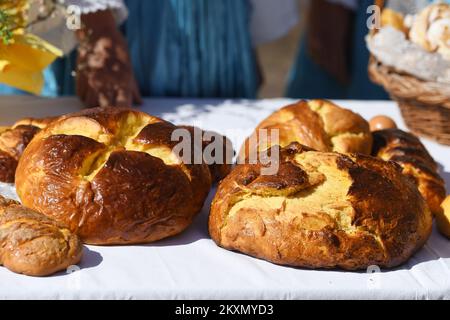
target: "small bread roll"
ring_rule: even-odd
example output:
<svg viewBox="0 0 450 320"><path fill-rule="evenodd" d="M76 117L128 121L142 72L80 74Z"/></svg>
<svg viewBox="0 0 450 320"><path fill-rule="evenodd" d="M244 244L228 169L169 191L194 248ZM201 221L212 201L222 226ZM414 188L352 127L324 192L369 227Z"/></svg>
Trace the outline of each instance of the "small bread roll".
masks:
<svg viewBox="0 0 450 320"><path fill-rule="evenodd" d="M409 34L411 41L419 45L426 50L432 52L439 52L445 59L450 60L450 4L442 3L436 3L427 7L418 15L414 21Z"/></svg>
<svg viewBox="0 0 450 320"><path fill-rule="evenodd" d="M379 115L372 118L369 123L370 125L370 130L373 131L388 129L393 129L397 128L395 121L391 118L387 116L383 115Z"/></svg>
<svg viewBox="0 0 450 320"><path fill-rule="evenodd" d="M442 207L442 211L436 213L435 215L438 229L441 233L442 234L447 237L450 238L450 195L446 197L441 206Z"/></svg>

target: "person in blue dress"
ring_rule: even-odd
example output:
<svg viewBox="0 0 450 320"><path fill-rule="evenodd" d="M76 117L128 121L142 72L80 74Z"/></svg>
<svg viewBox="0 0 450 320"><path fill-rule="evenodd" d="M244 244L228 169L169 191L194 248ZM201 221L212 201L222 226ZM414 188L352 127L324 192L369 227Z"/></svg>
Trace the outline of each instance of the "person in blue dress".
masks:
<svg viewBox="0 0 450 320"><path fill-rule="evenodd" d="M126 21L123 29L129 44L135 73L139 83L141 92L145 96L219 97L238 97L255 98L259 84L257 65L249 31L250 11L250 2L243 0L224 0L220 1L202 0L187 1L183 0L159 0L147 1L125 0L131 17Z"/></svg>
<svg viewBox="0 0 450 320"><path fill-rule="evenodd" d="M117 101L130 104L130 100L139 101L138 95L129 93L135 88L121 86L118 82L123 76L131 83L136 83L142 96L215 97L234 97L255 98L260 82L260 78L249 26L252 7L250 0L154 0L150 1L136 0L124 0L128 12L128 18L122 26L122 32L128 44L131 73L124 64L115 77L108 76L102 71L97 71L93 76L89 64L91 60L101 60L105 63L102 67L109 70L116 66L117 58L109 64L106 58L97 55L103 51L115 54L108 42L102 41L102 50L95 49L106 34L96 37L97 42L90 43L90 47L80 49L66 57L57 61L45 72L46 82L42 95L53 96L78 94L87 106L113 104L118 105ZM114 90L123 87L123 99L111 96L110 91ZM19 93L14 89L0 86L0 93ZM100 18L93 16L91 27L99 29ZM112 41L123 42L118 35ZM80 59L80 51L84 52L86 57ZM135 81L129 79L129 75L134 75ZM79 66L87 66L84 70ZM83 33L89 34L90 30Z"/></svg>

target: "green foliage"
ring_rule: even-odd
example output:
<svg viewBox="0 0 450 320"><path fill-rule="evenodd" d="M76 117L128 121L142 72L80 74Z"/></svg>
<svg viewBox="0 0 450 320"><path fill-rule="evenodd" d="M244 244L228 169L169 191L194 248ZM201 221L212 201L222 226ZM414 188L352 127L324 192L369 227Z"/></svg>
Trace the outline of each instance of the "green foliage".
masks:
<svg viewBox="0 0 450 320"><path fill-rule="evenodd" d="M58 6L63 6L58 2L61 0L41 0L39 6L39 11L45 13L39 16L33 21L27 21L27 12L30 2L29 0L0 0L0 43L6 44L10 43L13 37L13 32L19 29L26 28L38 22L51 18L51 16Z"/></svg>
<svg viewBox="0 0 450 320"><path fill-rule="evenodd" d="M12 38L11 23L9 15L4 11L0 9L0 39L4 44L8 44Z"/></svg>

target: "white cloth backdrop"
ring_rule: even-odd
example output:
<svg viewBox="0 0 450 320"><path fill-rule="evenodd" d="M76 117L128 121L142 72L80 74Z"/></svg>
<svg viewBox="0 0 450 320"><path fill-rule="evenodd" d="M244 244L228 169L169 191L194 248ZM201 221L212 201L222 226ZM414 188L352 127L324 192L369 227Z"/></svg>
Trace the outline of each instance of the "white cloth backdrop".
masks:
<svg viewBox="0 0 450 320"><path fill-rule="evenodd" d="M299 23L299 10L297 4L298 0L279 0L275 1L271 0L250 0L251 8L250 30L252 38L253 45L259 45L263 43L269 42L283 36L294 26Z"/></svg>
<svg viewBox="0 0 450 320"><path fill-rule="evenodd" d="M18 275L0 267L0 299L25 298L59 299L79 298L144 299L298 299L321 298L339 299L426 298L450 299L450 241L443 237L435 230L426 245L405 264L392 270L383 270L379 273L351 272L336 270L310 270L279 266L241 254L218 248L208 236L207 227L208 205L215 191L212 191L204 208L192 225L181 235L152 244L133 246L107 247L86 246L83 259L79 266L80 270L69 274L64 272L47 278L35 278ZM235 101L205 100L174 100L152 99L146 101L142 110L180 124L193 124L230 135L237 149L247 134L251 132L257 123L274 110L286 104L289 100ZM48 116L78 110L81 105L73 98L48 100L26 97L9 98L0 97L0 125L6 125L23 116ZM339 101L339 103L358 112L368 119L377 114L388 114L395 119L400 127L404 128L398 109L392 102ZM433 156L439 163L448 188L450 188L450 147L442 146L427 140L423 140Z"/></svg>

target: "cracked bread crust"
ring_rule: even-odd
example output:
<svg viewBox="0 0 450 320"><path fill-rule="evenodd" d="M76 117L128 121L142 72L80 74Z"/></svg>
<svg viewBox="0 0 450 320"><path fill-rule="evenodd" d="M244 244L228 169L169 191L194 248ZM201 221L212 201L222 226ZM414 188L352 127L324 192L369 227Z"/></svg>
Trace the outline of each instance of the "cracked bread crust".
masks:
<svg viewBox="0 0 450 320"><path fill-rule="evenodd" d="M369 125L367 121L359 115L347 109L344 109L326 100L312 100L308 101L302 100L296 103L286 106L273 113L258 125L251 137L247 138L240 150L239 157L241 163L248 158L250 153L264 151L273 144L278 144L283 147L288 145L292 142L296 142L319 151L333 151L343 153L357 153L370 154L372 145L372 137ZM274 129L279 129L279 143L271 143L270 132ZM268 140L261 140L258 134L260 129L266 129L269 135ZM249 150L250 141L253 137L257 142L254 148L257 150Z"/></svg>
<svg viewBox="0 0 450 320"><path fill-rule="evenodd" d="M39 133L28 146L19 162L16 174L16 186L17 192L24 205L43 213L69 226L70 230L77 233L85 243L106 245L118 244L147 243L177 234L185 229L202 207L211 186L211 178L207 164L185 164L171 149L179 142L171 141L171 135L176 126L160 119L131 109L111 108L96 108L65 116L54 122Z"/></svg>
<svg viewBox="0 0 450 320"><path fill-rule="evenodd" d="M394 161L400 165L404 174L411 178L417 186L420 192L427 202L432 212L436 214L442 212L441 205L446 196L445 183L438 173L438 169L437 164L417 137L410 133L397 129L386 129L373 132L374 140L374 144L372 154L375 156L387 161L389 160Z"/></svg>
<svg viewBox="0 0 450 320"><path fill-rule="evenodd" d="M404 262L425 243L431 232L431 214L425 202L412 182L403 175L398 164L363 155L318 152L294 143L280 150L279 173L272 176L260 176L261 164L239 164L221 183L212 204L209 222L209 230L212 238L219 246L244 253L279 264L310 268L332 268L337 267L350 270L366 268L371 265L383 267L394 267Z"/></svg>
<svg viewBox="0 0 450 320"><path fill-rule="evenodd" d="M6 199L0 196L0 264L14 272L32 276L46 276L66 268L79 262L82 254L82 244L78 237L62 225L47 217L22 206L18 202Z"/></svg>

